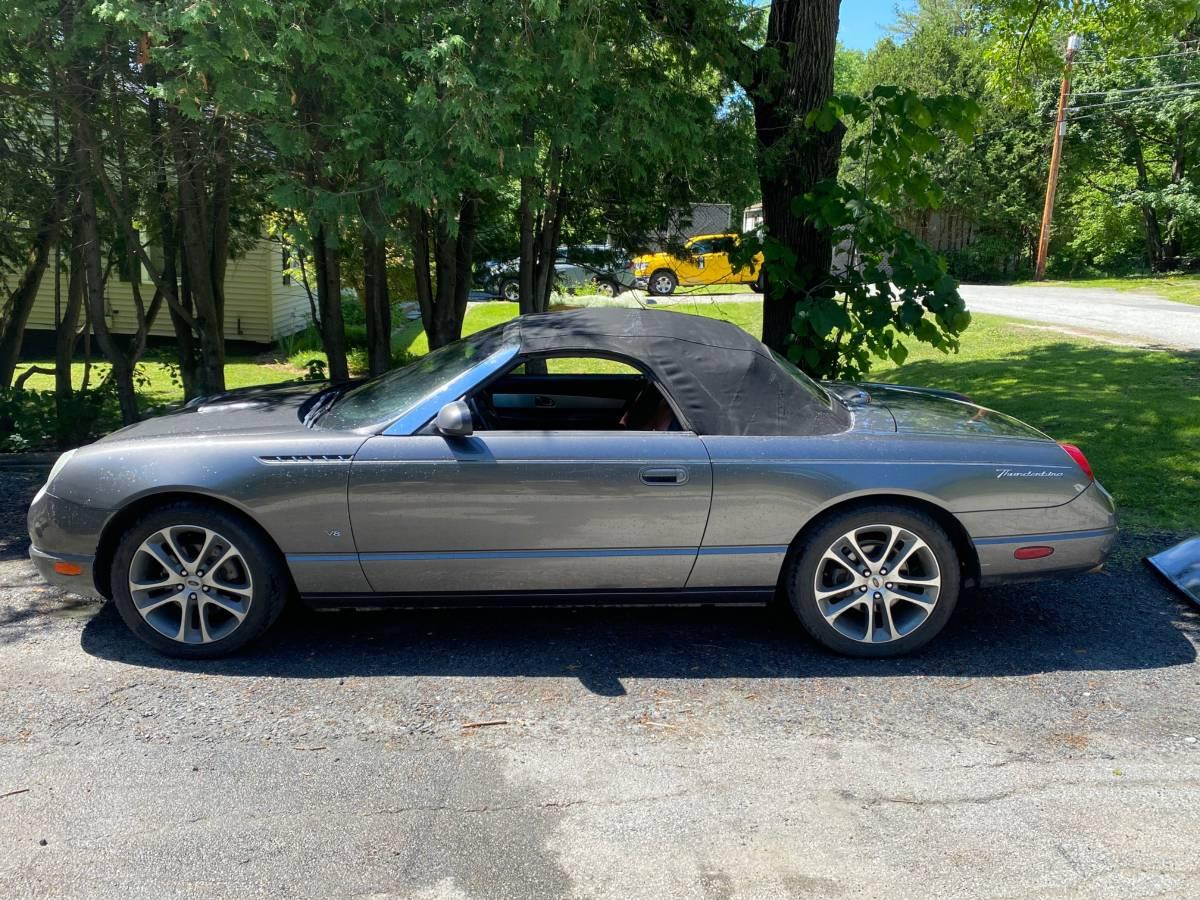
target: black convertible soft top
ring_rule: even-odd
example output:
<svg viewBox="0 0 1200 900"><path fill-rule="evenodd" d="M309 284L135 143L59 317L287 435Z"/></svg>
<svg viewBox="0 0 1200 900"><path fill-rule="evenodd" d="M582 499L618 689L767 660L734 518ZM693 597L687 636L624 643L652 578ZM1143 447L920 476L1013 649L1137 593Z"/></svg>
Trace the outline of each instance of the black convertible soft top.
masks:
<svg viewBox="0 0 1200 900"><path fill-rule="evenodd" d="M804 375L780 364L762 343L734 325L714 319L669 311L600 307L522 316L506 327L510 338L516 330L522 355L576 351L626 357L647 367L679 406L689 425L699 434L752 435L809 435L839 433L849 427L849 411Z"/></svg>

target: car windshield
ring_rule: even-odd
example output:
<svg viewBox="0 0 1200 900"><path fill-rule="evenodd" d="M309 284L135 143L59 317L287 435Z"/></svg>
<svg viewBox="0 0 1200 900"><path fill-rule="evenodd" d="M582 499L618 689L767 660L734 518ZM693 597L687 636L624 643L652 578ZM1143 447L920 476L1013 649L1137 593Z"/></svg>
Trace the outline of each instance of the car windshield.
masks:
<svg viewBox="0 0 1200 900"><path fill-rule="evenodd" d="M832 409L833 403L831 395L823 388L783 356L771 349L772 355L783 370L816 399L827 407Z"/></svg>
<svg viewBox="0 0 1200 900"><path fill-rule="evenodd" d="M422 399L467 372L496 349L498 333L493 328L466 339L454 342L429 353L414 363L380 376L350 390L316 421L317 427L340 430L350 430L393 421L417 404Z"/></svg>

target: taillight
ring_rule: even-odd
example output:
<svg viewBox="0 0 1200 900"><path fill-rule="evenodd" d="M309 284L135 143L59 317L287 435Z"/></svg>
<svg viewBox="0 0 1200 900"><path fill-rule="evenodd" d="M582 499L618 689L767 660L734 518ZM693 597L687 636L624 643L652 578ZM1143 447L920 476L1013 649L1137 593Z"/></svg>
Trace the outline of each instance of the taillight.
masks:
<svg viewBox="0 0 1200 900"><path fill-rule="evenodd" d="M1080 467L1089 480L1094 481L1094 475L1091 467L1084 453L1075 445L1060 442L1060 446Z"/></svg>

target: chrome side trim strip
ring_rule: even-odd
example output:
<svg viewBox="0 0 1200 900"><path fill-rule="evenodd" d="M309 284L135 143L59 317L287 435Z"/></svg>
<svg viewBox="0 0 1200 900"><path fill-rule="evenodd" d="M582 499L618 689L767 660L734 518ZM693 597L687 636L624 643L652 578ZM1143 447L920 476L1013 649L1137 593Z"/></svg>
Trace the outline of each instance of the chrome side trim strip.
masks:
<svg viewBox="0 0 1200 900"><path fill-rule="evenodd" d="M977 538L973 538L975 545L1036 544L1081 539L1091 539L1108 536L1113 534L1117 531L1116 527L1081 531L1040 534L1016 535Z"/></svg>
<svg viewBox="0 0 1200 900"><path fill-rule="evenodd" d="M509 550L372 552L359 554L351 553L302 553L288 554L286 558L289 563L339 562L356 559L364 561L419 561L469 559L522 559L693 556L698 552L692 548L606 548L597 549ZM699 547L699 555L741 555L782 554L788 549L786 545L751 545L743 546Z"/></svg>

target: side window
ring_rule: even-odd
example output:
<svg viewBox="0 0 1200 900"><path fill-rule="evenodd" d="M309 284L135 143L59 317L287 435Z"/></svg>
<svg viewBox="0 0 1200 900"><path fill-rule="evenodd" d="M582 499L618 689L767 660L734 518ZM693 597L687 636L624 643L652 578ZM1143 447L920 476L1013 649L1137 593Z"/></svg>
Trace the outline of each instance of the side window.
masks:
<svg viewBox="0 0 1200 900"><path fill-rule="evenodd" d="M724 253L728 254L736 249L737 243L735 239L731 237L722 237L713 239L711 252Z"/></svg>
<svg viewBox="0 0 1200 900"><path fill-rule="evenodd" d="M626 362L593 355L565 354L524 361L470 397L477 431L546 431L550 430L625 431L659 431L682 430L673 409L653 380L637 367Z"/></svg>
<svg viewBox="0 0 1200 900"><path fill-rule="evenodd" d="M688 248L690 253L697 256L712 252L713 248L713 241L709 239L694 241Z"/></svg>

